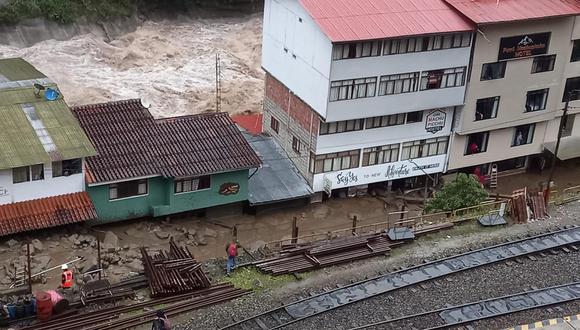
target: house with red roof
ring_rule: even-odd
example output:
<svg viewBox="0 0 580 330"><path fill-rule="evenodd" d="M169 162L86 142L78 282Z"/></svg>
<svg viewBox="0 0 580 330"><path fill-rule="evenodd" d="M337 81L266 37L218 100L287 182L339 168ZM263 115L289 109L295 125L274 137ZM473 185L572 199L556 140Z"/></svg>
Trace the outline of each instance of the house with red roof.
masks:
<svg viewBox="0 0 580 330"><path fill-rule="evenodd" d="M277 141L320 197L323 193L344 192L351 194L358 190L377 184L391 188L402 188L432 178L445 171L453 119L457 108L464 103L475 24L443 0L265 0L262 65L266 73L263 130Z"/></svg>
<svg viewBox="0 0 580 330"><path fill-rule="evenodd" d="M100 222L110 222L143 217L159 217L188 211L201 210L217 206L247 201L249 170L261 166L261 161L227 113L211 113L159 119L155 119L139 100L127 100L74 107L73 112L99 154L86 159L86 175L87 191L93 201Z"/></svg>

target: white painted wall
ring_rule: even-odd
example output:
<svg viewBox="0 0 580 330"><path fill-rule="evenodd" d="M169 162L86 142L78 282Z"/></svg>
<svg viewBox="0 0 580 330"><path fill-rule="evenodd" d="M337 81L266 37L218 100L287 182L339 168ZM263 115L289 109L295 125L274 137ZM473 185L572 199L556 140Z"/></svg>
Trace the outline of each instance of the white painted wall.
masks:
<svg viewBox="0 0 580 330"><path fill-rule="evenodd" d="M367 184L377 182L387 181L424 175L424 171L429 174L439 173L443 171L446 155L436 156L414 159L413 162L424 168L422 172L416 165L407 160L393 163L358 168L314 175L313 190L316 192L324 191L324 179L332 181L332 189L336 189Z"/></svg>
<svg viewBox="0 0 580 330"><path fill-rule="evenodd" d="M326 108L329 92L329 80L332 52L332 45L330 41L320 30L314 21L300 4L298 0L265 0L264 13L262 55L262 65L264 69L285 85L293 92L322 116L326 117Z"/></svg>
<svg viewBox="0 0 580 330"><path fill-rule="evenodd" d="M417 140L450 135L451 128L453 117L453 108L446 108L444 109L437 109L446 112L445 125L441 131L434 133L427 132L425 128L427 117L432 110L424 111L423 116L423 122L400 125L380 128L366 129L358 131L318 136L316 154L323 154L349 150L366 148L383 145Z"/></svg>
<svg viewBox="0 0 580 330"><path fill-rule="evenodd" d="M72 175L65 177L52 178L52 163L44 164L44 169L45 179L43 180L26 182L13 184L12 174L12 170L0 170L0 205L60 195L84 191L84 173Z"/></svg>

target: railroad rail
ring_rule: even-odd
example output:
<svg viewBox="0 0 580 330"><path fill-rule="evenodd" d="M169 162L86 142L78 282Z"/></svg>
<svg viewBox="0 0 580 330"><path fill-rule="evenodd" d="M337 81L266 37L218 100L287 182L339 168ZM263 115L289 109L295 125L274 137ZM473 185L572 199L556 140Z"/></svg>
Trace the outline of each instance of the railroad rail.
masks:
<svg viewBox="0 0 580 330"><path fill-rule="evenodd" d="M300 300L243 320L227 326L221 329L266 330L279 329L310 317L379 295L405 287L479 267L557 248L570 246L577 250L579 249L574 245L580 244L580 227L574 227L501 244L430 262L366 280Z"/></svg>
<svg viewBox="0 0 580 330"><path fill-rule="evenodd" d="M412 328L416 329L425 328L423 325L428 324L430 329L442 329L456 326L469 324L474 322L547 306L561 304L580 299L580 282L561 285L503 296L498 298L494 298L430 311L369 324L351 329L352 330L371 329L393 329Z"/></svg>

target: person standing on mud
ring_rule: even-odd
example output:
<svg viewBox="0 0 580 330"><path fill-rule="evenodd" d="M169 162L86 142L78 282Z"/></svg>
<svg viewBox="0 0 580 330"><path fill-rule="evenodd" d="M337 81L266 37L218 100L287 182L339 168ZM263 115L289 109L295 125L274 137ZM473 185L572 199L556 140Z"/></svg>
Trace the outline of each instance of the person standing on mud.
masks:
<svg viewBox="0 0 580 330"><path fill-rule="evenodd" d="M235 268L236 263L237 249L237 245L235 241L231 239L231 241L227 246L226 244L227 260L227 266L226 268L227 272L227 276L229 276L231 272L231 270Z"/></svg>

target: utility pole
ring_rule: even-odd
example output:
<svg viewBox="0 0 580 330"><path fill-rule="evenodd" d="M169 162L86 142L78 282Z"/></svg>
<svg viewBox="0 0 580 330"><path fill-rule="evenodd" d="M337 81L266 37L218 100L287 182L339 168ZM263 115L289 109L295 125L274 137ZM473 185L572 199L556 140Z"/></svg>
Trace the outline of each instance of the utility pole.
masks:
<svg viewBox="0 0 580 330"><path fill-rule="evenodd" d="M216 113L219 113L221 110L221 65L220 56L218 52L216 55L216 75L215 80L216 88L215 93L216 91Z"/></svg>

